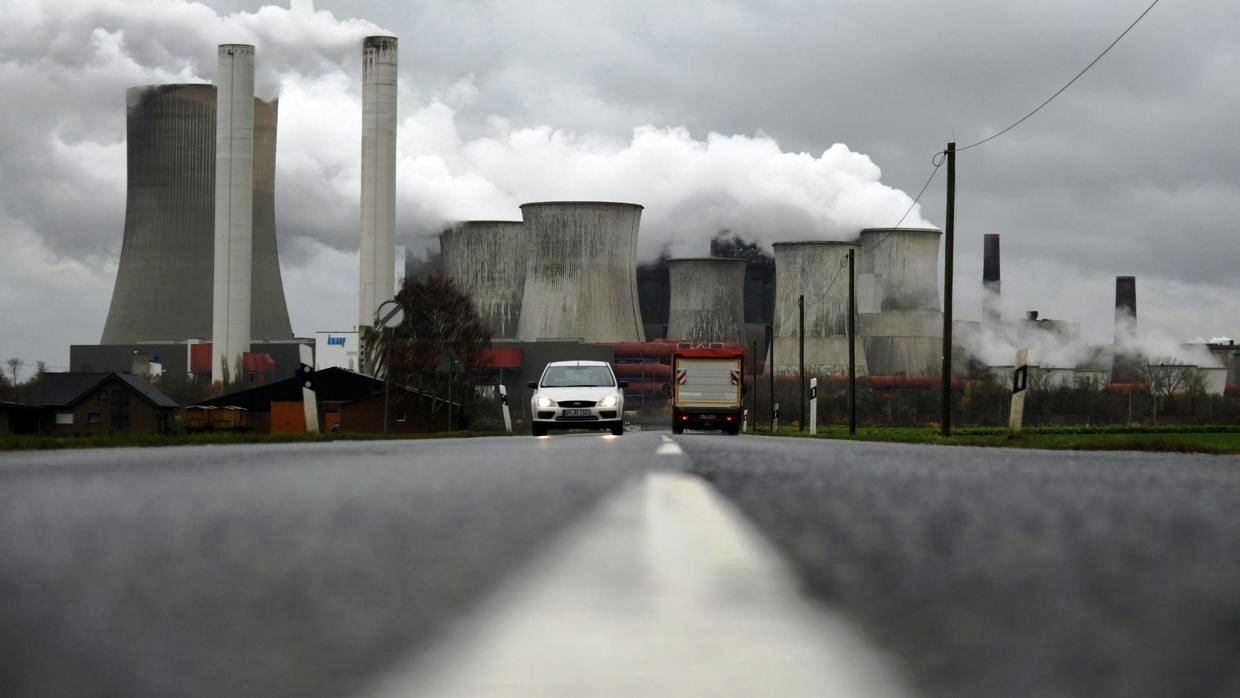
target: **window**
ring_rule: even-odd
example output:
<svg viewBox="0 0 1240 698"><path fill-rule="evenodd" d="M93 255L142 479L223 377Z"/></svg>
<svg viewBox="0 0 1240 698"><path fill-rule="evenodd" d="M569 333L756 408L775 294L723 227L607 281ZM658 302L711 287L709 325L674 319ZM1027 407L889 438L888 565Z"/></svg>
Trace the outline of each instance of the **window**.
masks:
<svg viewBox="0 0 1240 698"><path fill-rule="evenodd" d="M64 412L62 413L57 413L55 417L55 423L58 425L70 425L74 424L74 415L70 412Z"/></svg>
<svg viewBox="0 0 1240 698"><path fill-rule="evenodd" d="M108 396L108 390L101 390L98 394L98 400L103 401L108 401L109 397Z"/></svg>
<svg viewBox="0 0 1240 698"><path fill-rule="evenodd" d="M88 424L93 425L97 425L101 424L101 413L92 413L94 412L88 414Z"/></svg>
<svg viewBox="0 0 1240 698"><path fill-rule="evenodd" d="M406 411L401 410L396 413L396 422L403 422L407 421L407 415Z"/></svg>

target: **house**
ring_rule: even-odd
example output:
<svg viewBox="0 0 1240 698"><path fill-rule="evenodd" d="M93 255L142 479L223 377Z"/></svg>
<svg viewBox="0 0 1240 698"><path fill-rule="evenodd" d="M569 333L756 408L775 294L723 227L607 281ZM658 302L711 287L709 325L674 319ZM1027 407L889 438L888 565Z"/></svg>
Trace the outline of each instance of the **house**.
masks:
<svg viewBox="0 0 1240 698"><path fill-rule="evenodd" d="M49 435L84 435L108 433L169 433L179 404L135 375L111 372L66 372L62 373L43 373L40 379L36 404L42 411L40 432Z"/></svg>
<svg viewBox="0 0 1240 698"><path fill-rule="evenodd" d="M223 410L242 410L245 414L234 414L225 428L250 430L267 433L297 433L305 431L305 408L303 402L303 381L308 380L315 393L320 431L383 433L384 381L343 368L331 367L308 373L305 378L295 377L202 401L186 409L186 425L196 429L209 429L223 422ZM407 386L391 384L388 399L389 433L422 433L448 430L449 403L444 399ZM452 410L459 410L460 404L452 402Z"/></svg>

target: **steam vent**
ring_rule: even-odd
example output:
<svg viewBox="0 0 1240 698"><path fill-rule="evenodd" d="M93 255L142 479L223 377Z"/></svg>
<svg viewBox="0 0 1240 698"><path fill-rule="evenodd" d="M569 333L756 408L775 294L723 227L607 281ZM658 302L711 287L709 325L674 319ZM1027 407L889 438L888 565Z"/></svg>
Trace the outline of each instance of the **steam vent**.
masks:
<svg viewBox="0 0 1240 698"><path fill-rule="evenodd" d="M799 318L798 297L804 296L805 318L805 368L807 375L844 375L848 368L848 340L847 336L848 294L847 257L849 249L857 249L856 243L820 241L774 242L776 275L776 294L774 328L775 369L777 374L795 374L799 368ZM867 374L865 355L859 350L856 354L857 374Z"/></svg>
<svg viewBox="0 0 1240 698"><path fill-rule="evenodd" d="M495 339L511 339L516 337L526 273L526 240L523 224L519 221L468 221L455 225L440 235L441 262L444 275L472 298L476 311Z"/></svg>
<svg viewBox="0 0 1240 698"><path fill-rule="evenodd" d="M212 338L215 216L216 87L209 84L164 84L127 89L127 198L122 248L115 286L101 341L103 345ZM253 292L249 330L254 339L290 339L292 335L279 266L274 218L274 180L278 103L254 100L253 226L251 284Z"/></svg>
<svg viewBox="0 0 1240 698"><path fill-rule="evenodd" d="M528 239L526 275L517 338L522 341L577 338L590 343L604 342L645 341L636 290L635 272L636 249L642 206L628 203L596 202L541 202L523 204L521 208Z"/></svg>
<svg viewBox="0 0 1240 698"><path fill-rule="evenodd" d="M938 287L938 254L941 232L934 229L910 228L863 229L860 236L862 250L857 266L858 334L863 341L869 372L874 375L932 375L940 371L942 351L942 317Z"/></svg>
<svg viewBox="0 0 1240 698"><path fill-rule="evenodd" d="M710 257L676 258L668 260L670 296L669 316L667 334L668 338L704 343L727 342L745 343L744 295L746 264L745 259L730 259Z"/></svg>

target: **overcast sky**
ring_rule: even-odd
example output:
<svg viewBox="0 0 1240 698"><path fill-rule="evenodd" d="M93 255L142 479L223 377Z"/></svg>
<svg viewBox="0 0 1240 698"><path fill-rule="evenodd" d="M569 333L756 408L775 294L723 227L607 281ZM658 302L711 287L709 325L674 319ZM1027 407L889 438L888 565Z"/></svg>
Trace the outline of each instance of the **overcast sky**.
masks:
<svg viewBox="0 0 1240 698"><path fill-rule="evenodd" d="M1076 73L1142 11L1150 0L1001 2L975 0L690 2L364 2L295 0L290 4L113 0L0 0L0 241L0 354L67 367L69 344L98 342L109 303L125 220L125 88L142 83L213 81L217 43L255 43L260 97L281 97L276 192L280 253L294 331L301 336L354 323L360 143L360 43L365 34L392 33L400 37L400 95L398 244L425 249L445 221L475 218L518 218L521 201L588 197L644 203L641 251L704 252L709 231L724 226L761 240L843 237L864 225L894 225L931 171L930 157L953 138L962 146L990 135L1033 108ZM1079 321L1091 340L1110 338L1114 276L1136 274L1141 330L1171 339L1240 335L1240 295L1235 286L1240 214L1240 6L1233 0L1163 0L1127 38L1064 95L1019 128L958 158L956 316L979 316L981 235L1002 233L1005 309ZM944 180L942 171L906 224L943 225Z"/></svg>

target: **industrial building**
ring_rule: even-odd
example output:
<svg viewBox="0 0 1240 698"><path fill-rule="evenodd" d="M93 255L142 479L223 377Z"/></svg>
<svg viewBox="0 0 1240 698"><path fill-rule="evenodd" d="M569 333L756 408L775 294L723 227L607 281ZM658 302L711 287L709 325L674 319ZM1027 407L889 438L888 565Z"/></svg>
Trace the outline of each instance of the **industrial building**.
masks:
<svg viewBox="0 0 1240 698"><path fill-rule="evenodd" d="M941 230L921 228L870 228L861 231L857 267L858 333L863 342L869 373L876 375L934 375L941 368L943 323L939 292L938 258Z"/></svg>

